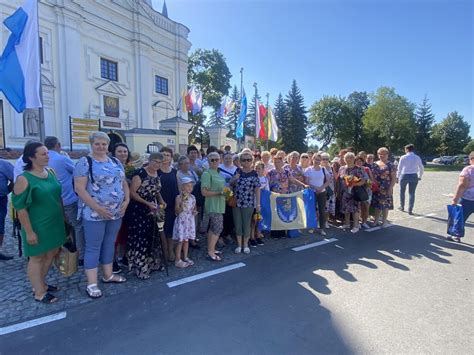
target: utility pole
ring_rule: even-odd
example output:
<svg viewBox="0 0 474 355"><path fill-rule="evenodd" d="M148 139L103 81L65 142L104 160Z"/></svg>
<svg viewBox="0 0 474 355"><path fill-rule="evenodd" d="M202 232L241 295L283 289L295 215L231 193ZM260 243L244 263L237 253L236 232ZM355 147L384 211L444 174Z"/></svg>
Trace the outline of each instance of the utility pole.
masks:
<svg viewBox="0 0 474 355"><path fill-rule="evenodd" d="M240 72L241 79L240 88L240 99L242 103L243 91L243 73L244 69L245 68L241 67ZM241 138L237 138L237 149L239 153L241 149ZM236 128L237 128L239 117L237 117ZM242 109L242 107L240 107L240 112Z"/></svg>

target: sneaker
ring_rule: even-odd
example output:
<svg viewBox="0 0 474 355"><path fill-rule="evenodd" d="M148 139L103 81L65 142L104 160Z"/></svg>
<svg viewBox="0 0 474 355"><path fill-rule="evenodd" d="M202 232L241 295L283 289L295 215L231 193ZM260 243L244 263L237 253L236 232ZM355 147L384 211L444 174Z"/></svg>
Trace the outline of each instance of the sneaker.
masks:
<svg viewBox="0 0 474 355"><path fill-rule="evenodd" d="M398 210L401 210L399 211L404 212L404 207L400 206L399 208L398 206Z"/></svg>
<svg viewBox="0 0 474 355"><path fill-rule="evenodd" d="M245 254L250 254L250 248L248 247L247 247L243 248L244 255Z"/></svg>
<svg viewBox="0 0 474 355"><path fill-rule="evenodd" d="M381 227L382 228L386 228L390 225L389 224L386 220L385 223L384 221Z"/></svg>
<svg viewBox="0 0 474 355"><path fill-rule="evenodd" d="M264 245L264 242L262 238L258 238L257 241L256 239L257 245Z"/></svg>
<svg viewBox="0 0 474 355"><path fill-rule="evenodd" d="M344 229L350 229L350 225L344 224L342 225L338 228L342 229L346 230Z"/></svg>
<svg viewBox="0 0 474 355"><path fill-rule="evenodd" d="M356 227L355 227L350 230L352 234L353 233L354 234L359 232L360 229Z"/></svg>
<svg viewBox="0 0 474 355"><path fill-rule="evenodd" d="M328 223L326 222L324 227L325 229L329 229L330 227Z"/></svg>
<svg viewBox="0 0 474 355"><path fill-rule="evenodd" d="M322 229L320 231L320 235L325 236L328 234Z"/></svg>
<svg viewBox="0 0 474 355"><path fill-rule="evenodd" d="M409 210L408 213L409 215L413 215L413 211L411 210Z"/></svg>
<svg viewBox="0 0 474 355"><path fill-rule="evenodd" d="M238 247L234 250L235 254L240 254L242 252L242 248L240 247Z"/></svg>
<svg viewBox="0 0 474 355"><path fill-rule="evenodd" d="M315 233L314 232L314 229L310 229L307 231L311 234Z"/></svg>
<svg viewBox="0 0 474 355"><path fill-rule="evenodd" d="M370 226L366 223L362 223L361 226L363 229L370 229Z"/></svg>
<svg viewBox="0 0 474 355"><path fill-rule="evenodd" d="M249 243L251 247L257 247L257 245L258 245L256 240L251 240L253 239L249 240Z"/></svg>
<svg viewBox="0 0 474 355"><path fill-rule="evenodd" d="M118 274L122 272L122 270L117 261L118 260L114 260L113 265L113 274Z"/></svg>

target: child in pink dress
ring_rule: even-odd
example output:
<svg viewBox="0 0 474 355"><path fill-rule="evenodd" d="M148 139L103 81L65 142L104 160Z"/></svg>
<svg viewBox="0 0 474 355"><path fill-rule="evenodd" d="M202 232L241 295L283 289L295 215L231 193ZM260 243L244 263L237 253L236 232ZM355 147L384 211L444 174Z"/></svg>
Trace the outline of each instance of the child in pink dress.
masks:
<svg viewBox="0 0 474 355"><path fill-rule="evenodd" d="M173 240L177 241L175 252L176 257L175 266L179 268L185 268L194 264L194 263L188 256L189 244L188 240L195 240L195 216L197 213L195 197L191 193L193 189L193 181L188 177L183 177L181 180L181 193L176 197L175 210L177 217L175 220L173 231Z"/></svg>

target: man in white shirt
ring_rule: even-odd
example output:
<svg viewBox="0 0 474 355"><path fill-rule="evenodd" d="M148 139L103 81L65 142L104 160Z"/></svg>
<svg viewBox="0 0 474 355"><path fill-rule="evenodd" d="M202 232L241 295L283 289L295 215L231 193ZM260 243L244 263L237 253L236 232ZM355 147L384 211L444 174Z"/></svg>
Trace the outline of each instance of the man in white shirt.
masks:
<svg viewBox="0 0 474 355"><path fill-rule="evenodd" d="M398 165L397 176L397 180L400 184L400 205L399 210L404 211L405 203L405 192L408 184L409 196L408 213L413 215L413 210L415 198L415 193L418 182L422 177L424 171L423 164L419 156L414 153L414 144L405 145L405 152L406 154L401 157Z"/></svg>

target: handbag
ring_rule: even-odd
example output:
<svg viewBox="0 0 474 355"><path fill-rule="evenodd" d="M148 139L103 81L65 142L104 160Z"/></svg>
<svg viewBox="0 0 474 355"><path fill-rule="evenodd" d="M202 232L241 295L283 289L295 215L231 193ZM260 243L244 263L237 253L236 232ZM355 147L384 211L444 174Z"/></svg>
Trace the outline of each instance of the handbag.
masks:
<svg viewBox="0 0 474 355"><path fill-rule="evenodd" d="M66 223L66 228L67 238L65 243L60 249L54 260L54 263L58 270L63 276L68 277L72 276L77 270L77 258L78 260L77 249L74 240L74 228Z"/></svg>
<svg viewBox="0 0 474 355"><path fill-rule="evenodd" d="M369 198L366 188L363 186L356 186L352 187L352 196L355 201L359 202L363 202L368 200Z"/></svg>
<svg viewBox="0 0 474 355"><path fill-rule="evenodd" d="M464 218L463 213L463 209L462 205L447 205L448 213L448 220L447 233L448 235L460 238L464 237L465 231Z"/></svg>

